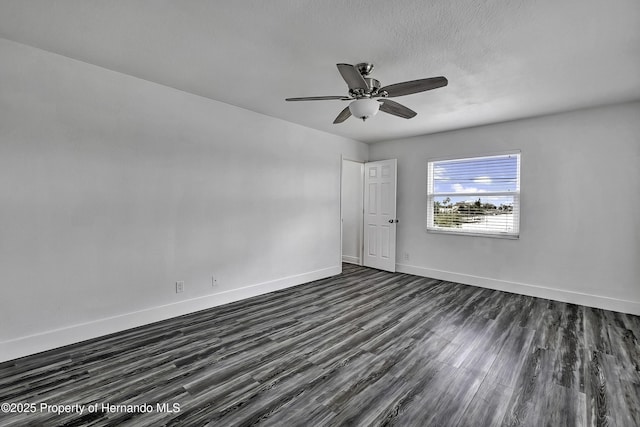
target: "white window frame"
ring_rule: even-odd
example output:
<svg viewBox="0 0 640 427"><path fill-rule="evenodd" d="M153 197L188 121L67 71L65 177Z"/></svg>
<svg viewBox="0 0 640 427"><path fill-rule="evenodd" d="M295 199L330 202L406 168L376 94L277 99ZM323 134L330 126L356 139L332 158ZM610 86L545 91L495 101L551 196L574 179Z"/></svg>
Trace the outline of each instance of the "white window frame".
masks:
<svg viewBox="0 0 640 427"><path fill-rule="evenodd" d="M432 233L499 238L512 239L519 239L521 210L520 195L521 178L520 174L521 162L521 153L518 149L514 151L509 151L469 156L455 156L439 158L432 158L427 160L427 222L426 231ZM517 155L517 179L516 188L512 191L506 191L475 193L469 192L447 193L434 193L434 181L433 171L435 163L449 161L466 160L499 157L509 155ZM508 232L490 231L464 230L460 228L442 227L434 225L434 201L435 197L479 197L501 196L509 196L513 197L513 227L513 231Z"/></svg>

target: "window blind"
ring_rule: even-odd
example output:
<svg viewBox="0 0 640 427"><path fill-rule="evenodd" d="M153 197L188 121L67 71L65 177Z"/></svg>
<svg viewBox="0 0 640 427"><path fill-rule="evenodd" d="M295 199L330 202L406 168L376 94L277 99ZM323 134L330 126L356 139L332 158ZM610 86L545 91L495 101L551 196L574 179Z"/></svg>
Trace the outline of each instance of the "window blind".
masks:
<svg viewBox="0 0 640 427"><path fill-rule="evenodd" d="M517 238L519 233L520 201L520 153L507 153L489 156L428 161L427 168L427 231Z"/></svg>

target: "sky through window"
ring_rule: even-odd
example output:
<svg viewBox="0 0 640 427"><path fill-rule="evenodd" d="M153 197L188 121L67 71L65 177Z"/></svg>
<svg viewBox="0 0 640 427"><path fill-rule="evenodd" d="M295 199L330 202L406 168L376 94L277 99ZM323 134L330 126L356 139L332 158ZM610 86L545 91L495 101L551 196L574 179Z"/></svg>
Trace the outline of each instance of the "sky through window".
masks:
<svg viewBox="0 0 640 427"><path fill-rule="evenodd" d="M509 193L518 191L518 159L516 155L504 155L488 158L473 158L434 162L433 175L433 194L438 195L445 195L449 197L451 203L476 201L479 197L484 202L506 202L505 196L499 196L492 193Z"/></svg>

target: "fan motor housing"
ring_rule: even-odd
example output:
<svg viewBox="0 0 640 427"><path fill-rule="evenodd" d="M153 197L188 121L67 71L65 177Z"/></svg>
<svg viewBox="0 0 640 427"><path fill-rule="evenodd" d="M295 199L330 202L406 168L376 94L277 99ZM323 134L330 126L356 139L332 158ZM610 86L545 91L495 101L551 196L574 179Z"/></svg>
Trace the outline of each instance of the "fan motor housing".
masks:
<svg viewBox="0 0 640 427"><path fill-rule="evenodd" d="M363 77L367 85L367 90L359 89L349 91L350 95L356 98L359 98L376 96L381 86L379 80L373 78Z"/></svg>
<svg viewBox="0 0 640 427"><path fill-rule="evenodd" d="M371 78L364 78L364 79L366 82L369 89L369 92L373 92L378 90L380 87L381 86L379 81L377 79Z"/></svg>

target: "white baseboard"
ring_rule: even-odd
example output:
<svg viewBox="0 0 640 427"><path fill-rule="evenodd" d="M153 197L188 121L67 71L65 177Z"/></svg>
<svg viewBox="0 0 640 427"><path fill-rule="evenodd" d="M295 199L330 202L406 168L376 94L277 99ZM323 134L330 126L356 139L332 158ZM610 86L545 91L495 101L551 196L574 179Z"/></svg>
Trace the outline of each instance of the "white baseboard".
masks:
<svg viewBox="0 0 640 427"><path fill-rule="evenodd" d="M295 275L227 291L133 312L80 324L5 341L0 343L0 362L6 361L94 338L160 321L263 294L332 276L342 273L339 265L301 274Z"/></svg>
<svg viewBox="0 0 640 427"><path fill-rule="evenodd" d="M582 293L541 286L501 280L434 269L402 264L396 264L396 271L409 274L454 282L513 293L570 303L636 315L640 315L640 302L628 301L602 296Z"/></svg>
<svg viewBox="0 0 640 427"><path fill-rule="evenodd" d="M342 255L342 262L354 264L358 265L362 265L359 258L357 257L350 256L346 255Z"/></svg>

